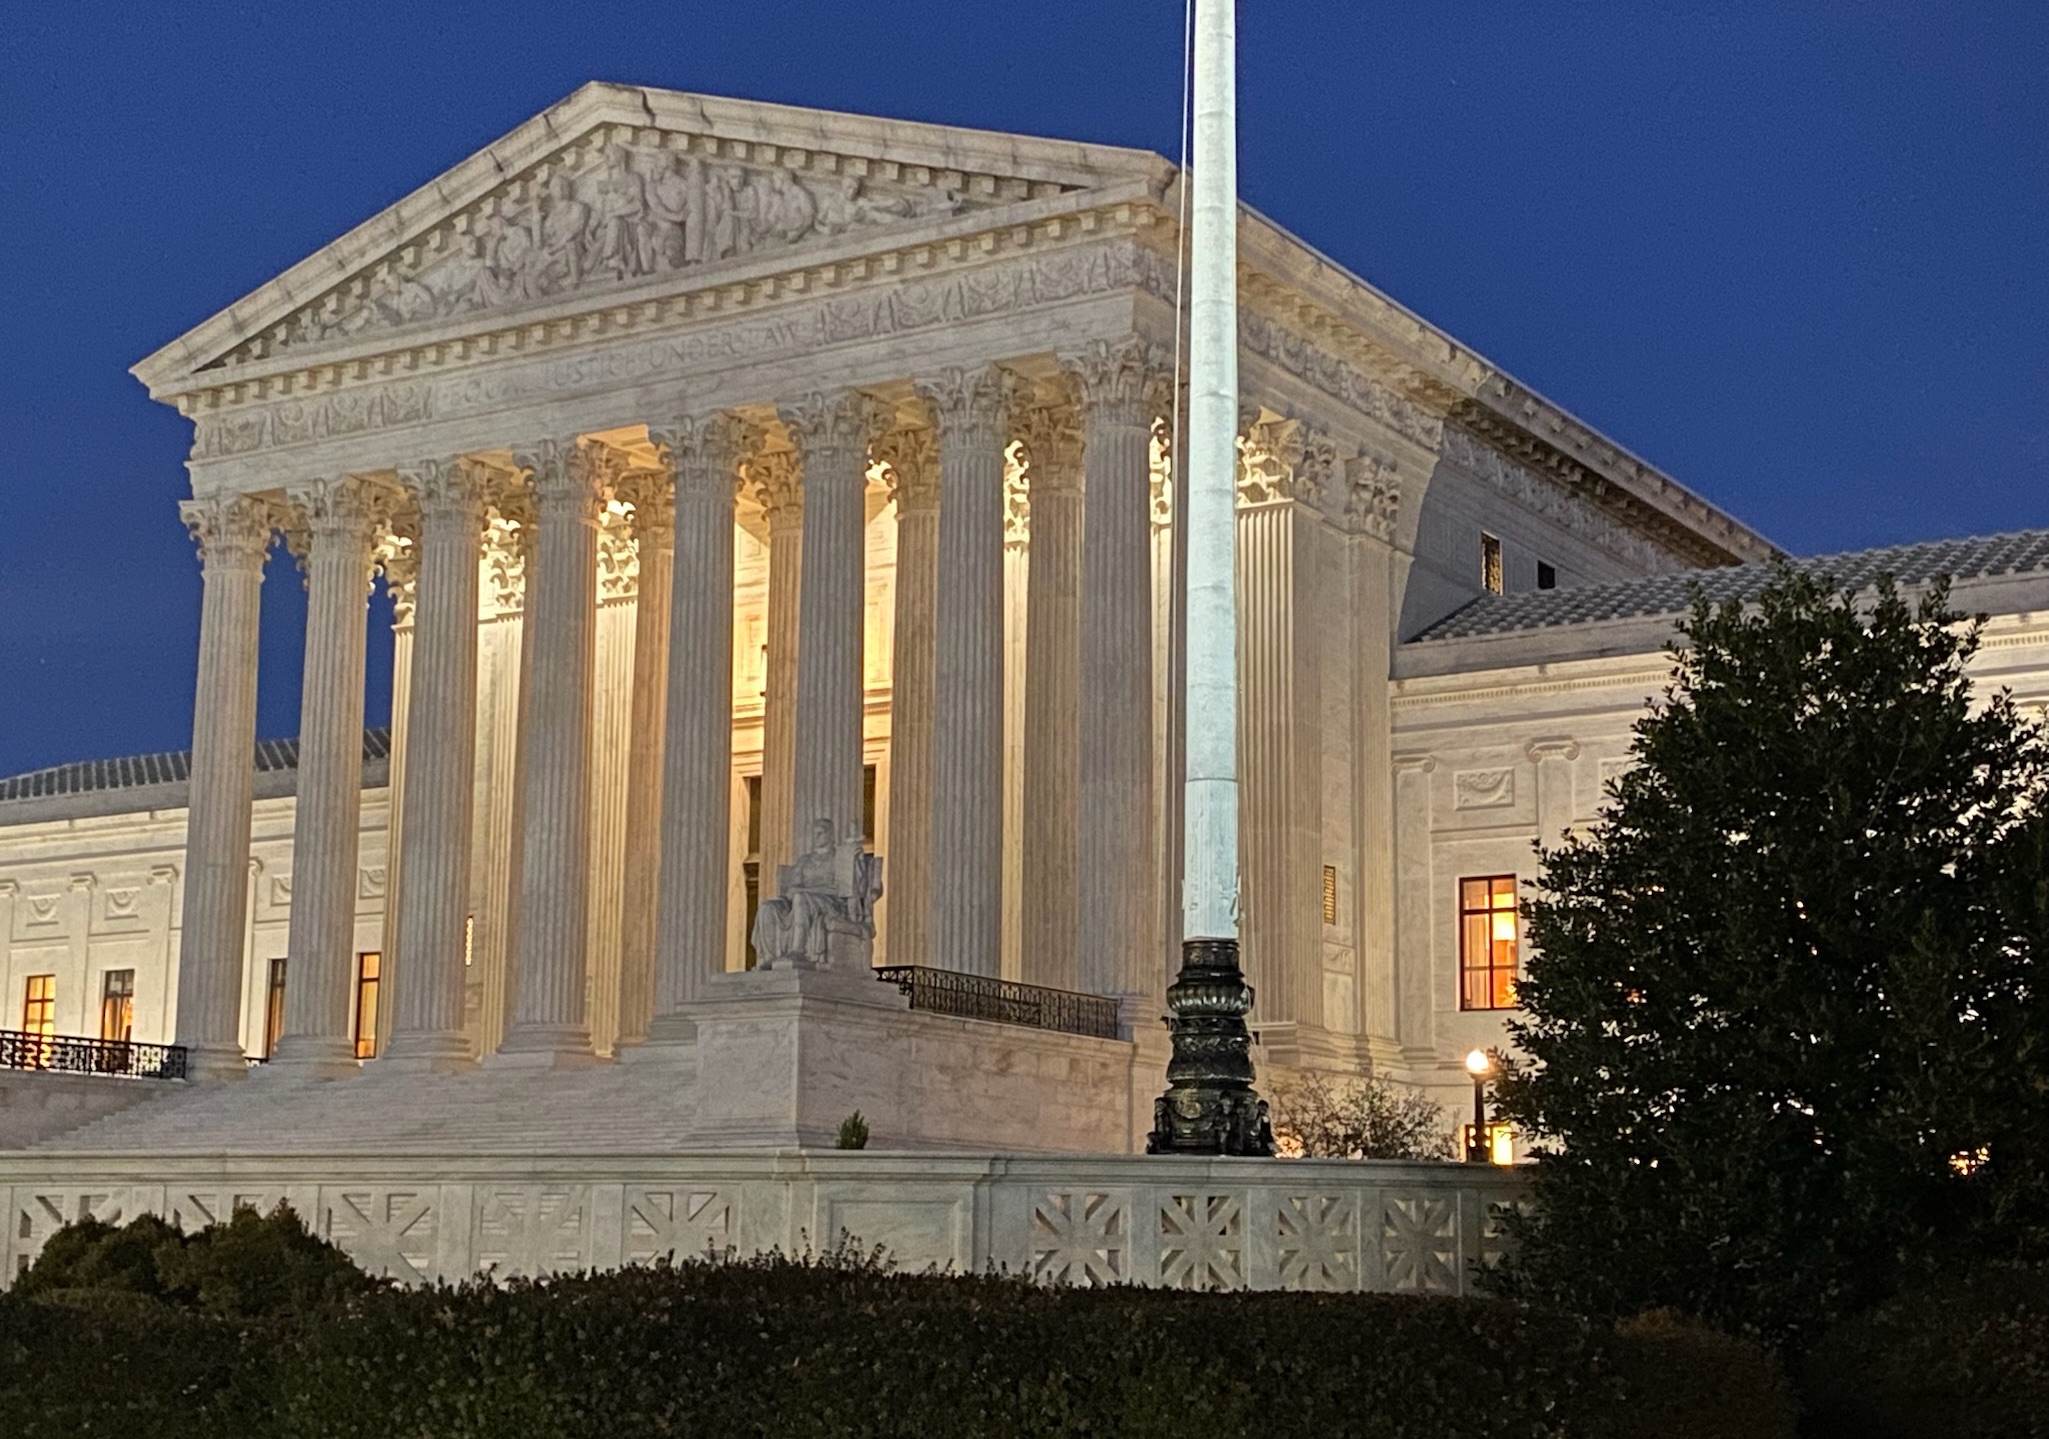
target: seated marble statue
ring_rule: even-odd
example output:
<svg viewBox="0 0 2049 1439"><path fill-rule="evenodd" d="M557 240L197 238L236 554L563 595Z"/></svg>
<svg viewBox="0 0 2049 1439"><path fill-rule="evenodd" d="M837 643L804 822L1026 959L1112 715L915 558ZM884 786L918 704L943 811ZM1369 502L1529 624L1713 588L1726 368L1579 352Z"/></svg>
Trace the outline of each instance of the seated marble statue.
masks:
<svg viewBox="0 0 2049 1439"><path fill-rule="evenodd" d="M853 968L871 962L874 902L882 895L881 858L867 851L865 839L857 834L838 839L830 819L814 821L810 849L793 863L777 867L777 896L760 902L752 935L760 968Z"/></svg>

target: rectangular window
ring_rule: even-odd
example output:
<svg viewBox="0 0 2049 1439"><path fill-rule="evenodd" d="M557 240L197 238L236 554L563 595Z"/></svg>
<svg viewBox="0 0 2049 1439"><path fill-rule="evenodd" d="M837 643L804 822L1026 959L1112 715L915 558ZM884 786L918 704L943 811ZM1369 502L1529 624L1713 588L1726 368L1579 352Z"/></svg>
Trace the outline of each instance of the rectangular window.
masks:
<svg viewBox="0 0 2049 1439"><path fill-rule="evenodd" d="M381 956L378 952L363 952L359 957L356 987L354 1026L355 1054L358 1059L376 1058L378 1044L377 1018Z"/></svg>
<svg viewBox="0 0 2049 1439"><path fill-rule="evenodd" d="M132 1038L133 1004L135 971L130 969L104 971L99 1036L102 1040L125 1043Z"/></svg>
<svg viewBox="0 0 2049 1439"><path fill-rule="evenodd" d="M1557 588L1557 572L1554 566L1547 562L1539 560L1536 565L1537 577L1536 582L1538 590L1550 590Z"/></svg>
<svg viewBox="0 0 2049 1439"><path fill-rule="evenodd" d="M863 767L862 800L863 837L873 840L875 836L876 822L877 766L870 764Z"/></svg>
<svg viewBox="0 0 2049 1439"><path fill-rule="evenodd" d="M265 1037L263 1055L266 1060L272 1056L282 1033L287 959L279 955L269 961L266 1001Z"/></svg>
<svg viewBox="0 0 2049 1439"><path fill-rule="evenodd" d="M1518 959L1518 919L1515 875L1464 878L1460 882L1460 910L1461 1010L1513 1009Z"/></svg>
<svg viewBox="0 0 2049 1439"><path fill-rule="evenodd" d="M22 1030L27 1034L48 1039L56 1035L55 1009L56 978L54 974L28 975L25 984Z"/></svg>
<svg viewBox="0 0 2049 1439"><path fill-rule="evenodd" d="M1338 921L1338 878L1337 867L1325 864L1322 868L1322 917L1325 924L1335 925Z"/></svg>
<svg viewBox="0 0 2049 1439"><path fill-rule="evenodd" d="M464 923L463 952L463 961L466 968L473 966L474 956L475 915L466 915Z"/></svg>
<svg viewBox="0 0 2049 1439"><path fill-rule="evenodd" d="M760 774L744 776L744 788L747 807L746 826L746 855L743 861L744 905L743 946L745 969L757 968L758 960L752 937L761 897L762 794L763 780Z"/></svg>
<svg viewBox="0 0 2049 1439"><path fill-rule="evenodd" d="M1484 589L1490 594L1503 594L1503 562L1501 541L1497 537L1483 532L1481 536L1481 576Z"/></svg>

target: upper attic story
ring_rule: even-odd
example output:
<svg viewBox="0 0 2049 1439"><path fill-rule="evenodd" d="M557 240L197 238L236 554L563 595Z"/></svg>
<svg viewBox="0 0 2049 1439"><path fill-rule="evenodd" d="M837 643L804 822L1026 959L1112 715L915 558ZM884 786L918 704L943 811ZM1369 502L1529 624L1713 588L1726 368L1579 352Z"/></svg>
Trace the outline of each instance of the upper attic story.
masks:
<svg viewBox="0 0 2049 1439"><path fill-rule="evenodd" d="M1455 679L1615 657L1657 656L1678 637L1676 628L1697 594L1713 604L1752 601L1778 573L1778 562L1767 561L1710 570L1668 573L1611 583L1478 597L1427 627L1396 649L1392 671L1396 680ZM1927 542L1801 558L1784 562L1830 580L1840 589L1864 594L1888 576L1910 594L1947 578L1953 607L1961 613L1987 616L2003 642L2049 647L2049 528L2010 533Z"/></svg>
<svg viewBox="0 0 2049 1439"><path fill-rule="evenodd" d="M592 82L139 362L133 373L196 426L189 467L195 493L264 489L299 466L327 474L392 466L392 430L456 451L493 448L544 405L595 432L646 420L650 408L773 400L745 389L774 376L875 386L897 380L905 368L992 359L1051 367L1057 345L1116 328L1172 350L1181 193L1177 167L1151 152ZM1391 541L1427 560L1418 628L1479 590L1479 569L1465 560L1481 529L1504 541L1510 586L1541 557L1567 582L1766 558L1771 543L1258 213L1244 210L1240 228L1241 367L1247 399L1317 426L1395 487Z"/></svg>

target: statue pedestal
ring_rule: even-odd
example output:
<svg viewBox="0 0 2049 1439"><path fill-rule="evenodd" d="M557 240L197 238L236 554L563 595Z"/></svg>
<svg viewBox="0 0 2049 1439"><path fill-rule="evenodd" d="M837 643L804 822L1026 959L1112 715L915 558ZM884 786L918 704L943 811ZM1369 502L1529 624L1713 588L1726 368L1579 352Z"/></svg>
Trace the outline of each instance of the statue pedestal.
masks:
<svg viewBox="0 0 2049 1439"><path fill-rule="evenodd" d="M693 1148L750 1149L833 1148L842 1121L858 1109L870 1125L874 1149L913 1149L1130 1152L1143 1140L1143 1095L1156 1068L1139 1078L1130 1041L1091 1038L910 1010L905 996L864 969L762 969L713 977L688 1013L696 1031Z"/></svg>

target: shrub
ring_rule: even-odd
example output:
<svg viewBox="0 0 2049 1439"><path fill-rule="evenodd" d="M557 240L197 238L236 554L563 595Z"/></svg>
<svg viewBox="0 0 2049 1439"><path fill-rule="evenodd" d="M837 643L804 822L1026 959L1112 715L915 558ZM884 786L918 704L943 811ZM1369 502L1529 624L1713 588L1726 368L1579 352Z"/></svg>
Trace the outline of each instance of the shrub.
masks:
<svg viewBox="0 0 2049 1439"><path fill-rule="evenodd" d="M1283 1152L1313 1158L1376 1159L1442 1159L1450 1156L1454 1142L1442 1108L1425 1094L1374 1075L1334 1082L1314 1071L1274 1085L1272 1127Z"/></svg>
<svg viewBox="0 0 2049 1439"><path fill-rule="evenodd" d="M856 1110L842 1121L837 1134L835 1148L842 1150L861 1150L866 1148L870 1135L869 1125L860 1111Z"/></svg>
<svg viewBox="0 0 2049 1439"><path fill-rule="evenodd" d="M1810 1352L1803 1367L1802 1388L1810 1413L1805 1432L1817 1439L1911 1439L1938 1434L1954 1439L2022 1439L2049 1434L2049 1266L1989 1265L1949 1278L1915 1285L1896 1298L1829 1331Z"/></svg>
<svg viewBox="0 0 2049 1439"><path fill-rule="evenodd" d="M1520 1435L1598 1439L1787 1439L1790 1420L1767 1359L1738 1342L1658 1320L1618 1328L1503 1301L1368 1294L1192 1293L1131 1288L1059 1291L1000 1276L893 1275L872 1253L845 1246L819 1256L657 1266L614 1273L406 1290L363 1282L257 1320L146 1299L147 1311L90 1312L17 1290L0 1298L0 1407L11 1439L102 1433L341 1439L375 1435L490 1436L869 1436L1137 1436L1357 1436L1362 1439Z"/></svg>

